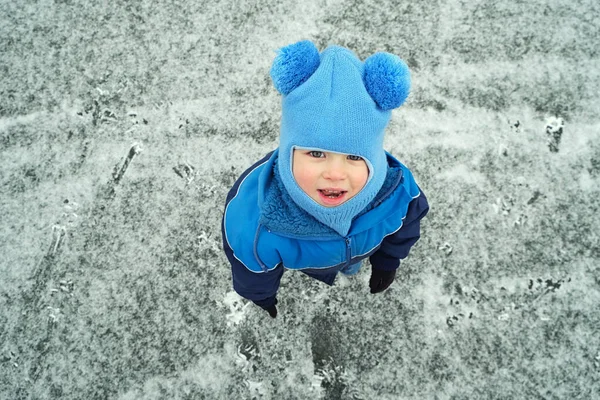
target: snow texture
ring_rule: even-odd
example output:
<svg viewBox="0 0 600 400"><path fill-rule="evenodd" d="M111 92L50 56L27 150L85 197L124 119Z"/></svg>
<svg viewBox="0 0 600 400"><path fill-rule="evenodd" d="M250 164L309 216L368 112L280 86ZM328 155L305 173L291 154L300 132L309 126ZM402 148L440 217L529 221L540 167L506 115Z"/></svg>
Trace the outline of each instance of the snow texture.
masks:
<svg viewBox="0 0 600 400"><path fill-rule="evenodd" d="M0 222L0 397L8 399L584 399L600 398L600 41L600 3L591 0L475 1L312 0L292 3L279 0L190 2L149 1L125 2L48 1L31 2L0 0ZM362 60L377 52L389 52L405 60L411 72L411 93L403 107L393 111L384 146L410 168L432 204L419 241L401 267L396 282L382 295L368 293L369 265L329 288L301 273L284 273L276 320L233 293L227 260L221 249L220 223L227 191L243 170L277 146L281 99L268 74L277 48L306 39L322 50L330 43L350 47Z"/></svg>

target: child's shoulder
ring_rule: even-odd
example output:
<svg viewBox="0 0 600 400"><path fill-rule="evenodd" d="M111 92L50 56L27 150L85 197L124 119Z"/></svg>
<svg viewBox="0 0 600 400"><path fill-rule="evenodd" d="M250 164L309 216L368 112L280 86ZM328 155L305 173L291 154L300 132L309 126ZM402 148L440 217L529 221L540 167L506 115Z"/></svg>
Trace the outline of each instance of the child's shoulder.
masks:
<svg viewBox="0 0 600 400"><path fill-rule="evenodd" d="M258 185L261 173L270 163L273 154L273 150L248 168L238 177L229 191L226 202L227 204L236 197L242 195L246 196L247 195L256 192L251 189L253 185Z"/></svg>

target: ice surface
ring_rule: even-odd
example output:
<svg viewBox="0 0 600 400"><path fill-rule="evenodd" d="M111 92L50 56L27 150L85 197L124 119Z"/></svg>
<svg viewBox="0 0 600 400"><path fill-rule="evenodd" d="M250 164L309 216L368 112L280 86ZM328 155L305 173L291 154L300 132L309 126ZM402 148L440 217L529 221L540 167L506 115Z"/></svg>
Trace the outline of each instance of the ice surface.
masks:
<svg viewBox="0 0 600 400"><path fill-rule="evenodd" d="M0 293L0 397L10 399L252 399L599 398L600 322L600 129L599 6L596 1L414 2L337 0L333 1L173 2L144 0L139 2L2 2L0 21ZM387 149L411 169L431 203L431 212L423 222L421 239L403 262L396 282L380 296L368 294L369 266L329 288L297 272L283 275L277 320L233 293L227 259L221 250L220 223L227 190L247 167L277 146L281 101L267 74L277 48L301 39L312 39L321 50L330 43L351 47L363 59L377 51L391 51L406 60L412 72L413 89L405 106L394 112L385 141ZM144 149L124 165L134 142ZM125 171L116 181L112 171Z"/></svg>

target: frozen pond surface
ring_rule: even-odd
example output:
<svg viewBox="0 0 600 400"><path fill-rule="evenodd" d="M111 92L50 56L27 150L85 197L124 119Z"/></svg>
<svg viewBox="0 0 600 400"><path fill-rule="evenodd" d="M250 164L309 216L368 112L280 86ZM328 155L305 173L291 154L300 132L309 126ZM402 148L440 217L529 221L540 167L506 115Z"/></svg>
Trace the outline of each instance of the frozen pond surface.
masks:
<svg viewBox="0 0 600 400"><path fill-rule="evenodd" d="M12 399L519 399L598 399L600 395L600 58L600 7L597 1L308 1L116 2L52 1L29 2L0 0L0 398ZM421 236L391 289L378 297L368 294L369 267L329 289L297 272L284 274L277 320L232 294L229 269L220 244L220 219L227 190L242 171L277 145L280 100L267 75L276 48L306 38L322 49L329 43L351 47L363 59L377 51L390 51L405 59L412 70L413 90L405 106L394 112L385 147L411 168L432 205Z"/></svg>

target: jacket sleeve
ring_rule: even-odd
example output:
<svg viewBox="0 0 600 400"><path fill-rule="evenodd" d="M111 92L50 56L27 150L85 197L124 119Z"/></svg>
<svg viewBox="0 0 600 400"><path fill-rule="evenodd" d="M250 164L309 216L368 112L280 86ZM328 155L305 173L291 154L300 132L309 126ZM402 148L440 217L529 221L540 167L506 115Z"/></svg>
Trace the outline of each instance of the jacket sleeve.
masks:
<svg viewBox="0 0 600 400"><path fill-rule="evenodd" d="M420 239L420 220L429 212L429 206L425 194L420 190L420 195L409 203L408 209L401 228L393 234L386 237L382 242L378 250L369 257L371 264L374 269L390 271L395 270L400 266L400 260L407 257L411 248Z"/></svg>
<svg viewBox="0 0 600 400"><path fill-rule="evenodd" d="M283 266L279 265L273 270L266 272L255 272L251 271L239 260L235 256L233 250L229 244L225 233L224 214L221 225L222 233L223 249L231 265L233 286L234 290L241 296L252 301L259 306L263 308L267 308L275 303L276 296L280 283L283 272ZM272 155L272 151L252 166L241 175L227 195L225 210L237 193L241 183L247 175L259 165L266 161ZM248 243L248 246L253 246L253 243Z"/></svg>
<svg viewBox="0 0 600 400"><path fill-rule="evenodd" d="M281 264L271 271L258 273L251 271L238 260L234 257L233 252L225 239L224 241L224 250L231 265L232 271L233 289L241 296L252 301L259 306L263 308L267 308L274 304L282 275L283 275L283 267Z"/></svg>

